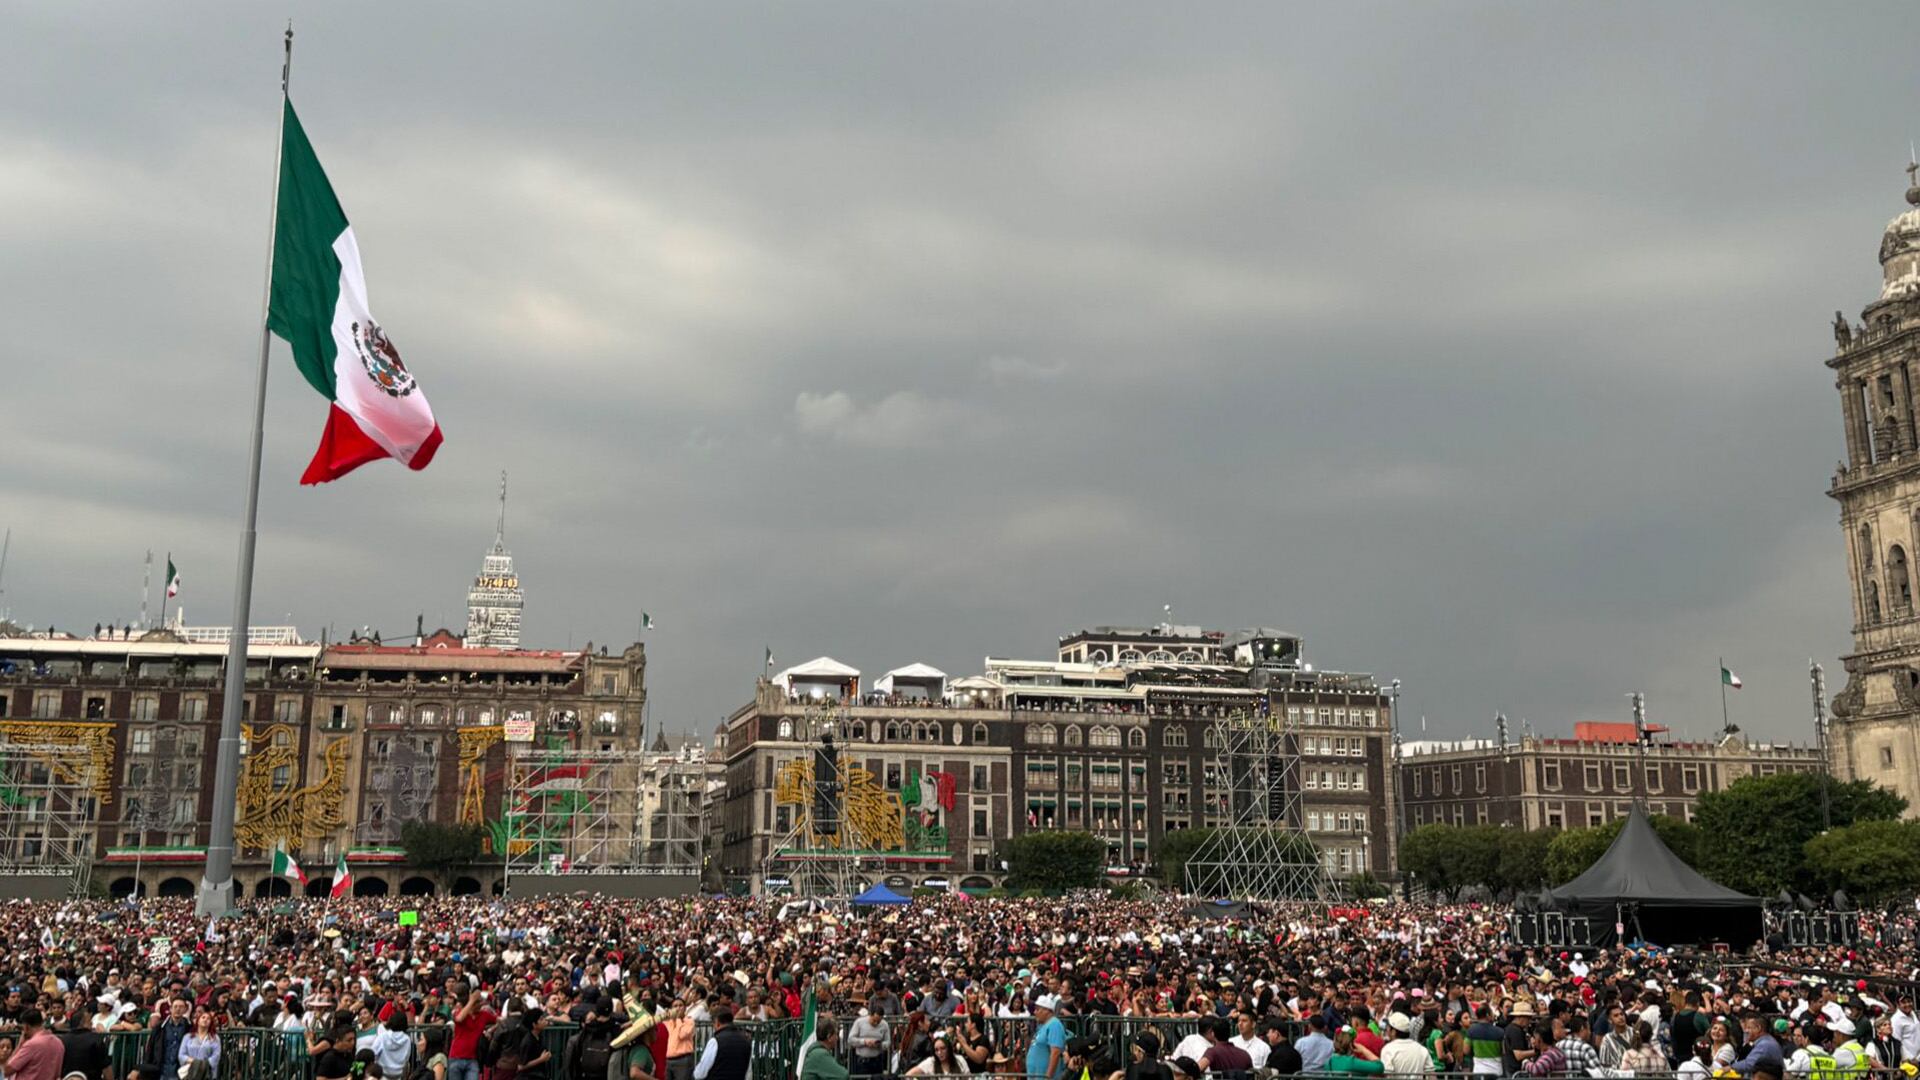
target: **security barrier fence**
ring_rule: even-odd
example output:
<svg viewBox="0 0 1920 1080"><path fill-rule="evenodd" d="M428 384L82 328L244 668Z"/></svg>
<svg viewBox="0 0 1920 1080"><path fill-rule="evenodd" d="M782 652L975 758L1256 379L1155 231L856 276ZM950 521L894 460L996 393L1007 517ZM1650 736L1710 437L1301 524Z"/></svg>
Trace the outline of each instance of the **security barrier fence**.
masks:
<svg viewBox="0 0 1920 1080"><path fill-rule="evenodd" d="M313 1080L313 1063L305 1049L304 1035L267 1029L230 1027L222 1030L220 1080ZM1093 1015L1060 1017L1070 1036L1099 1038L1109 1058L1124 1068L1130 1060L1129 1046L1137 1033L1150 1029L1159 1035L1165 1057L1181 1039L1197 1031L1199 1018L1153 1017L1111 1017ZM797 1054L809 1035L799 1018L737 1024L752 1041L752 1080L780 1080L793 1076ZM972 1069L972 1074L989 1073L1004 1080L1042 1080L1026 1074L1025 1061L1035 1027L1029 1017L975 1018L992 1052L985 1067ZM115 1032L107 1035L113 1076L125 1078L142 1058L148 1032ZM554 1062L543 1071L547 1080L570 1080L560 1068L567 1042L579 1029L576 1024L552 1023L542 1035ZM1851 1072L1846 1080L1914 1080L1905 1070L1873 1068ZM1680 1080L1686 1073L1604 1070L1603 1076ZM846 1033L854 1017L836 1013L842 1036L835 1055L843 1062L851 1062ZM909 1020L904 1017L887 1018L895 1051L899 1049ZM695 1027L695 1053L711 1038L711 1026L703 1023ZM1439 1080L1476 1080L1471 1073L1433 1073ZM935 1030L948 1030L970 1022L963 1016L941 1022ZM1268 1071L1256 1070L1251 1079L1256 1080ZM882 1069L892 1072L891 1060Z"/></svg>

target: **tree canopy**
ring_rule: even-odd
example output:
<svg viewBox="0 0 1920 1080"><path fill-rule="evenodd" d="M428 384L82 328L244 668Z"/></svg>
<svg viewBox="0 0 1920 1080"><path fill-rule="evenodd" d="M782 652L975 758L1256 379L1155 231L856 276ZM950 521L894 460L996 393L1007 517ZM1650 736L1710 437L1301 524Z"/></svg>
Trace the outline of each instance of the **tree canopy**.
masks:
<svg viewBox="0 0 1920 1080"><path fill-rule="evenodd" d="M1868 820L1830 830L1805 842L1806 865L1823 895L1834 889L1843 889L1856 901L1873 904L1901 897L1920 887L1920 821Z"/></svg>
<svg viewBox="0 0 1920 1080"><path fill-rule="evenodd" d="M442 823L429 821L411 820L402 824L400 836L401 844L406 851L409 864L421 870L438 875L450 870L470 864L479 859L483 850L486 832L483 826Z"/></svg>
<svg viewBox="0 0 1920 1080"><path fill-rule="evenodd" d="M1002 841L1001 850L1008 869L1006 888L1017 891L1036 890L1051 893L1077 888L1099 886L1104 880L1106 845L1101 839L1086 831L1051 831L1025 834Z"/></svg>
<svg viewBox="0 0 1920 1080"><path fill-rule="evenodd" d="M1770 895L1784 888L1804 891L1819 888L1819 876L1808 867L1806 844L1822 831L1820 777L1801 772L1741 778L1723 790L1702 794L1693 818L1703 838L1698 869L1717 882L1753 895ZM1860 822L1896 820L1906 809L1905 799L1865 781L1842 782L1827 780L1833 827L1840 829Z"/></svg>

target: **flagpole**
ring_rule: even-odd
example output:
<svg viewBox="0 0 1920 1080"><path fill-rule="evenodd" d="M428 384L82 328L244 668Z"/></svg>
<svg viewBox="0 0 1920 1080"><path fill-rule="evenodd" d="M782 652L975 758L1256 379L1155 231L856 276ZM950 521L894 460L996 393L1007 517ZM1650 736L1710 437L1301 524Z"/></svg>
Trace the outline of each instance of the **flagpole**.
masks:
<svg viewBox="0 0 1920 1080"><path fill-rule="evenodd" d="M1722 656L1719 660L1720 670L1718 674L1723 715L1723 735L1730 727L1726 692L1727 684L1727 669Z"/></svg>
<svg viewBox="0 0 1920 1080"><path fill-rule="evenodd" d="M196 902L196 914L217 915L233 908L233 866L240 741L256 540L256 528L271 331L268 326L281 161L290 74L293 33L290 20L283 40L282 105L276 142L273 195L270 201L269 233L248 469L248 483L235 584L234 609L226 666L220 734L218 743L207 859Z"/></svg>
<svg viewBox="0 0 1920 1080"><path fill-rule="evenodd" d="M171 574L163 585L163 599L160 617L160 626L165 629L166 623L166 615L171 588ZM171 554L169 550L166 557L168 567L172 567Z"/></svg>
<svg viewBox="0 0 1920 1080"><path fill-rule="evenodd" d="M145 557L145 566L143 576L143 591L140 615L140 626L143 631L148 628L148 621L150 594L150 585L152 562L150 549L147 549Z"/></svg>

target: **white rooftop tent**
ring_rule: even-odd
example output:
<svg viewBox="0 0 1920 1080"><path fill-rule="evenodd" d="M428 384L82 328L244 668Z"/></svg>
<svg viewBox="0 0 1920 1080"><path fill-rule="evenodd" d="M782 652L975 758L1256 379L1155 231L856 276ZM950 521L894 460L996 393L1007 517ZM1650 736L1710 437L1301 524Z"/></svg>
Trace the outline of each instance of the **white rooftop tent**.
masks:
<svg viewBox="0 0 1920 1080"><path fill-rule="evenodd" d="M874 690L879 694L890 694L898 692L918 691L931 700L938 700L944 697L946 673L923 663L916 662L887 672L874 683Z"/></svg>

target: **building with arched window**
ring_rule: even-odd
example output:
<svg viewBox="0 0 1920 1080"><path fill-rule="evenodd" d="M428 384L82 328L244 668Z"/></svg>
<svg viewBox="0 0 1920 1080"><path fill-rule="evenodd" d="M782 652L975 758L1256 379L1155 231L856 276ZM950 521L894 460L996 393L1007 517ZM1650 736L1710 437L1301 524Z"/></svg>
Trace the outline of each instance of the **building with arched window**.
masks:
<svg viewBox="0 0 1920 1080"><path fill-rule="evenodd" d="M1834 350L1827 360L1840 400L1846 454L1833 475L1828 494L1837 501L1851 589L1853 649L1842 661L1847 679L1831 703L1830 761L1837 776L1885 785L1907 799L1910 814L1920 813L1920 618L1916 618L1912 558L1920 539L1920 439L1916 435L1920 326L1920 183L1910 177L1907 204L1886 226L1879 245L1880 287L1855 322L1839 311L1834 314Z"/></svg>

